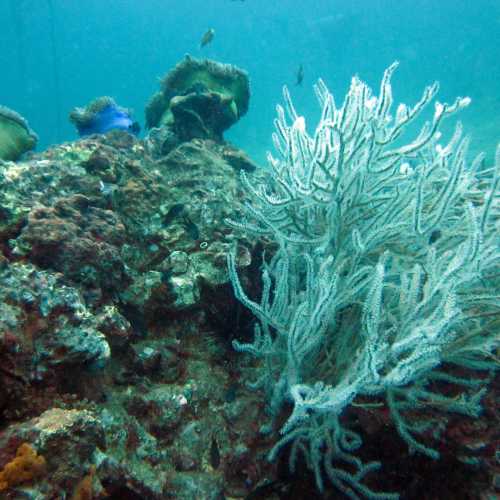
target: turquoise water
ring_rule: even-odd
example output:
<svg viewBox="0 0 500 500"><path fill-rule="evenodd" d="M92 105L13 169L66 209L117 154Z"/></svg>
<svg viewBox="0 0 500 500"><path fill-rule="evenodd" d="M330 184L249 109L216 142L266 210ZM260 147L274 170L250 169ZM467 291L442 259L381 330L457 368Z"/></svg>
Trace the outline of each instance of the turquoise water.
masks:
<svg viewBox="0 0 500 500"><path fill-rule="evenodd" d="M26 117L40 137L39 150L50 144L76 138L74 129L67 119L70 109L101 95L112 95L121 105L133 108L142 126L145 103L158 86L158 79L187 53L234 64L250 72L252 91L250 111L225 137L246 150L259 162L265 163L265 151L270 148L275 104L280 100L283 83L291 85L295 105L308 117L315 118L317 108L312 89L315 80L321 76L340 101L353 74L357 74L373 86L377 86L383 71L394 59L401 63L393 82L396 100L411 102L418 98L424 85L438 79L441 84L440 99L450 101L459 94L472 97L472 106L460 116L473 138L474 149L485 149L490 157L500 136L500 2L496 0L209 0L0 0L0 103L16 110ZM209 27L216 31L214 41L203 49L199 49L200 38ZM304 69L303 86L295 86L296 72L301 63Z"/></svg>

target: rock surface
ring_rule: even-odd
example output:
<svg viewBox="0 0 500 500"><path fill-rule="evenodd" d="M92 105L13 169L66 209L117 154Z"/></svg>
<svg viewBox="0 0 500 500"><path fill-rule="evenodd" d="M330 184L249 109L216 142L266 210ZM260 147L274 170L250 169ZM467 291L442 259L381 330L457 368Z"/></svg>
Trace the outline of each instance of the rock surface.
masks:
<svg viewBox="0 0 500 500"><path fill-rule="evenodd" d="M249 267L257 243L235 235L224 219L238 217L241 198L238 171L256 169L244 153L227 144L210 140L175 141L165 154L153 133L143 142L124 132L112 132L57 146L20 163L0 163L0 377L1 391L0 470L11 461L25 442L46 462L46 474L6 490L9 498L49 498L76 495L89 488L94 498L217 498L248 493L275 467L263 460L270 444L258 433L259 412L264 411L257 395L249 394L238 380L244 362L233 353L230 343L238 328L248 323L248 316L241 313L228 284L225 253L237 244L241 268Z"/></svg>

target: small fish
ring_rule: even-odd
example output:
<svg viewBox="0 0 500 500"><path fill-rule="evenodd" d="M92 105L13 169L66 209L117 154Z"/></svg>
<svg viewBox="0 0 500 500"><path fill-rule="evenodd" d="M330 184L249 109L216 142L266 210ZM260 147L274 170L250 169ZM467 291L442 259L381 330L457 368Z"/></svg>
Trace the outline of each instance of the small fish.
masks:
<svg viewBox="0 0 500 500"><path fill-rule="evenodd" d="M438 228L438 230L435 230L430 234L429 239L429 244L434 244L441 236L441 232Z"/></svg>
<svg viewBox="0 0 500 500"><path fill-rule="evenodd" d="M140 133L141 129L140 125L138 121L134 121L128 128L129 132L135 135L137 135Z"/></svg>
<svg viewBox="0 0 500 500"><path fill-rule="evenodd" d="M279 492L279 487L281 484L278 480L272 481L268 480L264 480L264 483L258 486L245 497L244 500L261 500L266 498L270 498L274 494Z"/></svg>
<svg viewBox="0 0 500 500"><path fill-rule="evenodd" d="M212 439L210 449L210 463L213 469L217 469L219 467L220 463L220 453L217 441L216 441L215 437L212 437Z"/></svg>
<svg viewBox="0 0 500 500"><path fill-rule="evenodd" d="M182 204L178 203L171 206L167 213L164 217L163 222L164 225L167 226L184 211L184 204Z"/></svg>
<svg viewBox="0 0 500 500"><path fill-rule="evenodd" d="M173 276L173 270L171 269L167 269L161 273L161 282L166 285L169 285L171 277Z"/></svg>
<svg viewBox="0 0 500 500"><path fill-rule="evenodd" d="M100 192L105 196L109 196L113 194L113 191L117 188L113 184L105 183L101 181L99 181Z"/></svg>
<svg viewBox="0 0 500 500"><path fill-rule="evenodd" d="M303 65L301 63L297 71L296 78L296 85L301 85L303 81L304 75Z"/></svg>
<svg viewBox="0 0 500 500"><path fill-rule="evenodd" d="M189 236L194 240L198 240L200 236L198 226L187 216L186 215L183 219L184 227Z"/></svg>
<svg viewBox="0 0 500 500"><path fill-rule="evenodd" d="M212 27L205 32L200 42L200 48L202 48L209 44L213 41L215 35L215 31Z"/></svg>
<svg viewBox="0 0 500 500"><path fill-rule="evenodd" d="M224 398L225 402L229 403L234 402L237 396L238 385L234 383L232 383L228 388L225 393Z"/></svg>

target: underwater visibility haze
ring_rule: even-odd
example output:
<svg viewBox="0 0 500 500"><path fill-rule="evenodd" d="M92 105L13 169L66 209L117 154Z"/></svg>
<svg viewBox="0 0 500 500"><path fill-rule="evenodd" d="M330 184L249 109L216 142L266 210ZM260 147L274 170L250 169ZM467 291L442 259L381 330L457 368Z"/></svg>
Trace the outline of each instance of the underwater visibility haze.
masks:
<svg viewBox="0 0 500 500"><path fill-rule="evenodd" d="M186 0L0 0L0 187L0 498L145 499L296 499L313 498L386 499L488 499L500 496L500 3L496 0Z"/></svg>
<svg viewBox="0 0 500 500"><path fill-rule="evenodd" d="M295 85L298 68L303 66L304 82L292 91L300 112L314 115L316 107L311 89L317 78L322 77L336 97L344 95L352 75L357 74L372 86L376 85L384 69L396 60L402 62L396 75L397 99L403 102L415 100L424 86L436 81L441 82L440 98L446 102L457 96L470 96L474 104L461 115L477 148L492 156L498 124L500 63L499 58L499 7L496 1L434 0L355 0L351 1L315 0L313 8L310 3L290 0L267 2L263 0L190 0L186 2L151 0L140 2L133 0L86 1L84 9L78 2L54 0L49 1L1 0L0 7L1 43L10 49L0 52L2 103L26 117L40 137L40 147L74 138L74 130L66 118L70 110L102 95L110 95L121 105L135 110L137 120L142 124L144 104L155 89L157 80L186 53L234 64L249 72L252 88L252 106L247 116L228 135L261 163L265 163L265 152L272 147L270 138L276 105L281 99L281 89L284 84ZM210 28L217 32L212 43L200 49L201 37Z"/></svg>

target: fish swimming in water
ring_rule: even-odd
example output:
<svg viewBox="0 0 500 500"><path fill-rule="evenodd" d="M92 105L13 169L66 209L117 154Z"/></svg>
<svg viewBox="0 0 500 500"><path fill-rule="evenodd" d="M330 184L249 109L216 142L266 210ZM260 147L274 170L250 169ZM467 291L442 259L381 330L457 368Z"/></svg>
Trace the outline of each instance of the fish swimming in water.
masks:
<svg viewBox="0 0 500 500"><path fill-rule="evenodd" d="M210 463L213 469L217 469L219 467L221 460L219 447L217 442L214 436L212 436L212 438L209 456L210 454Z"/></svg>
<svg viewBox="0 0 500 500"><path fill-rule="evenodd" d="M184 208L184 204L177 203L172 206L171 206L167 213L164 217L163 222L164 225L167 226L177 217L183 212Z"/></svg>
<svg viewBox="0 0 500 500"><path fill-rule="evenodd" d="M78 133L81 137L93 134L102 134L115 129L124 130L136 135L140 132L140 126L137 122L132 120L132 112L125 108L118 106L114 100L110 97L101 97L96 99L84 108L76 108L72 110L69 116L71 122L75 124Z"/></svg>
<svg viewBox="0 0 500 500"><path fill-rule="evenodd" d="M186 232L193 240L197 240L201 237L200 236L200 235L198 227L187 215L183 217L183 225Z"/></svg>
<svg viewBox="0 0 500 500"><path fill-rule="evenodd" d="M303 66L301 63L297 71L296 78L296 85L302 85L304 74Z"/></svg>
<svg viewBox="0 0 500 500"><path fill-rule="evenodd" d="M215 35L215 31L213 28L209 28L204 34L200 42L200 48L202 48L209 44L213 41Z"/></svg>

